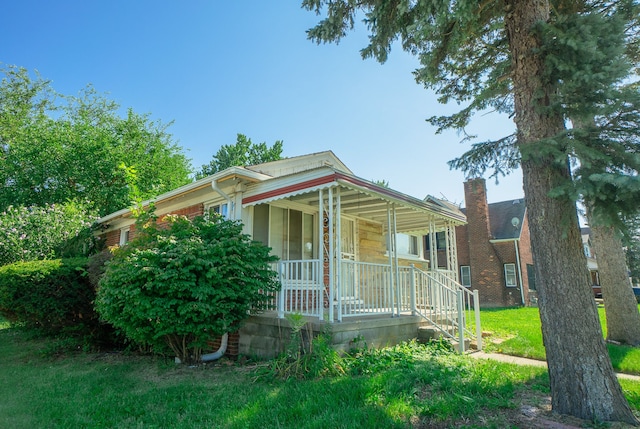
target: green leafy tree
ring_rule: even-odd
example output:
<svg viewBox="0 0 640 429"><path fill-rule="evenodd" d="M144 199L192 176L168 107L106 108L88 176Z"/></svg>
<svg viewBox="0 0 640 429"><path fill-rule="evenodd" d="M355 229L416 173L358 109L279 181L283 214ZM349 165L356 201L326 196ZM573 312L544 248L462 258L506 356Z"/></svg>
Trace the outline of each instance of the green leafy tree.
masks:
<svg viewBox="0 0 640 429"><path fill-rule="evenodd" d="M208 341L226 333L236 331L253 309L266 307L273 294L280 286L270 265L276 258L269 255L269 248L242 234L242 225L235 221L197 217L192 221L182 216L168 216L163 220L169 224L159 229L153 215L144 214L138 218L135 238L125 246L116 251L100 282L96 302L97 310L105 320L119 329L130 339L138 343L152 346L159 351L168 346L183 363L199 361L202 349Z"/></svg>
<svg viewBox="0 0 640 429"><path fill-rule="evenodd" d="M599 104L590 98L611 85L600 85L598 78L625 75L628 71L618 71L623 62L612 64L593 62L588 58L576 57L567 48L589 51L598 46L598 36L623 39L617 6L626 2L596 2L507 0L503 2L456 1L452 2L349 0L303 0L303 7L327 16L307 33L316 42L338 42L355 24L356 17L361 13L370 32L368 45L361 52L364 57L385 61L393 43L399 39L402 48L418 57L422 66L414 72L417 81L437 91L441 102L455 101L463 104L463 110L451 116L430 118L440 131L449 128L463 130L475 112L493 110L514 115L517 133L493 142L475 145L472 151L452 165L473 172L483 172L488 165L500 173L521 165L529 216L543 336L547 354L553 411L592 420L617 420L637 424L619 385L607 354L593 299L579 230L575 201L578 195L596 195L603 212L618 213L633 206L629 197L634 195L635 180L623 167L625 157L620 150L610 150L604 140L573 138L576 134L566 129L565 124L575 113L584 114L584 106ZM618 201L606 183L620 183L624 193ZM604 171L600 162L608 156L617 161L613 168ZM572 159L579 159L581 170L576 177L572 176ZM556 31L571 41L564 45L551 35ZM582 31L584 23L596 31Z"/></svg>
<svg viewBox="0 0 640 429"><path fill-rule="evenodd" d="M118 113L119 105L100 95L91 87L84 89L79 96L64 96L56 93L48 82L37 75L33 80L25 68L7 67L0 71L4 76L0 84L0 184L0 211L9 206L25 206L61 203L71 199L89 200L101 216L130 205L130 184L122 165L135 169L135 183L141 197L146 199L189 182L190 164L179 146L173 142L166 125L150 120L149 115L140 115L129 109L124 118Z"/></svg>
<svg viewBox="0 0 640 429"><path fill-rule="evenodd" d="M232 145L223 145L213 157L209 164L203 165L200 171L196 172L196 179L200 179L233 166L240 166L253 165L278 160L282 158L283 142L279 140L270 147L264 142L257 144L252 143L251 139L242 134L238 134L236 143Z"/></svg>
<svg viewBox="0 0 640 429"><path fill-rule="evenodd" d="M97 218L94 211L88 209L87 205L75 202L69 202L62 204L54 204L42 206L10 206L4 211L0 213L0 265L6 265L14 262L53 259L63 257L87 255L98 247L93 234L92 224Z"/></svg>

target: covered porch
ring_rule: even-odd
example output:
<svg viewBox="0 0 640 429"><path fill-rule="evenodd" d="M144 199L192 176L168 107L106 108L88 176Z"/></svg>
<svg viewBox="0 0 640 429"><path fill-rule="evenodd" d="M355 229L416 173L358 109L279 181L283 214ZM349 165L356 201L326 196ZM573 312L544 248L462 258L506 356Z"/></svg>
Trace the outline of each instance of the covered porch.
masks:
<svg viewBox="0 0 640 429"><path fill-rule="evenodd" d="M297 313L331 323L369 316L387 317L418 316L464 346L465 338L479 336L479 318L476 324L478 331L470 332L465 319L478 310L477 295L458 284L458 274L455 227L465 222L464 215L454 207L434 199L420 200L342 172L334 171L327 176L315 178L294 186L276 185L273 190L256 194L244 193L243 209L253 209L253 236L272 247L274 253L282 259L273 267L279 273L282 289L273 299L278 318L284 318L287 313ZM438 269L436 233L444 234L446 241L446 267Z"/></svg>

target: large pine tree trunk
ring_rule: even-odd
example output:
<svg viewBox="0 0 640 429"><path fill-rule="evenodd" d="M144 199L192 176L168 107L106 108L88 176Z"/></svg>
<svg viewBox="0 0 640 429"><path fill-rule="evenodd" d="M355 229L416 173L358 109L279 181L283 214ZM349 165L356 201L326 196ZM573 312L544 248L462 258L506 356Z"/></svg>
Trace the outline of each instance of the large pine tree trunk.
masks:
<svg viewBox="0 0 640 429"><path fill-rule="evenodd" d="M567 199L550 197L549 192L569 177L568 166L559 166L550 159L535 153L535 142L555 135L564 128L562 116L542 112L539 107L548 101L550 89L543 80L543 60L533 53L540 44L530 31L536 22L548 20L549 4L547 0L505 0L505 26L508 34L511 57L518 144L523 154L522 170L536 273L543 338L546 350L552 398L552 408L556 412L590 420L619 421L637 424L620 387L609 359L598 318L596 305L591 293L590 281L582 246L575 204Z"/></svg>
<svg viewBox="0 0 640 429"><path fill-rule="evenodd" d="M625 257L621 241L613 227L595 225L590 221L592 234L605 308L607 325L607 340L633 345L640 345L640 315L628 275Z"/></svg>

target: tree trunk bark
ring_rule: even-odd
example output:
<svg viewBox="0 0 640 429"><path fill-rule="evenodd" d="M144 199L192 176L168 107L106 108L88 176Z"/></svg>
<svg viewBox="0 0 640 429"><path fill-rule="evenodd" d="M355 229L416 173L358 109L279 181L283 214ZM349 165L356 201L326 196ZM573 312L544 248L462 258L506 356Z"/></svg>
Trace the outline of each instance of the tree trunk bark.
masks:
<svg viewBox="0 0 640 429"><path fill-rule="evenodd" d="M505 21L512 61L512 73L518 144L522 154L523 183L529 219L532 247L535 265L543 339L546 350L551 391L553 411L589 420L618 421L637 424L619 385L606 349L593 297L579 230L575 203L565 198L553 198L549 196L551 190L571 177L568 165L559 166L551 157L536 154L536 141L554 136L564 129L564 121L561 115L543 112L540 108L548 103L551 92L551 86L542 80L544 69L543 59L534 53L540 44L531 31L535 23L549 19L549 4L547 0L505 0Z"/></svg>
<svg viewBox="0 0 640 429"><path fill-rule="evenodd" d="M630 283L622 243L614 228L602 225L595 225L590 221L594 248L595 250L605 309L607 326L607 341L614 341L636 346L640 344L640 314L638 310L637 302Z"/></svg>

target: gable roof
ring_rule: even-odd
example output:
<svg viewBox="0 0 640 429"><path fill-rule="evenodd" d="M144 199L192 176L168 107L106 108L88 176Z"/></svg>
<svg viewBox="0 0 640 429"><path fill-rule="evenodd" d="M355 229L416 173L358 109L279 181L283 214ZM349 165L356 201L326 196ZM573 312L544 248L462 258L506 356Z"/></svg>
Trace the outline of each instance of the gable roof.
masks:
<svg viewBox="0 0 640 429"><path fill-rule="evenodd" d="M523 198L505 201L488 204L490 228L490 233L493 240L515 240L520 238L523 223L526 212L526 206ZM460 210L466 214L466 207Z"/></svg>
<svg viewBox="0 0 640 429"><path fill-rule="evenodd" d="M229 168L161 195L142 204L146 206L153 202L158 208L160 203L165 211L171 207L218 198L230 199L229 195L242 188L240 204L245 207L287 199L290 204L300 204L318 207L318 190L335 188L340 196L341 213L351 216L357 216L387 224L390 207L396 215L394 220L397 232L416 233L428 230L431 224L440 229L452 223L458 225L466 222L466 217L457 207L432 198L421 200L355 176L330 150L251 166ZM127 208L103 217L98 222L102 224L118 219L122 221L130 216L131 211Z"/></svg>
<svg viewBox="0 0 640 429"><path fill-rule="evenodd" d="M501 240L518 239L520 236L526 210L526 207L523 199L517 199L489 204L490 230L494 240Z"/></svg>
<svg viewBox="0 0 640 429"><path fill-rule="evenodd" d="M246 169L268 175L274 177L279 177L327 166L339 171L350 174L354 174L331 150L292 157L246 167Z"/></svg>

